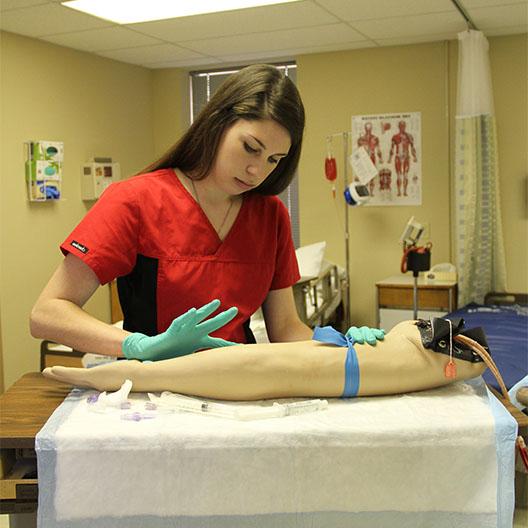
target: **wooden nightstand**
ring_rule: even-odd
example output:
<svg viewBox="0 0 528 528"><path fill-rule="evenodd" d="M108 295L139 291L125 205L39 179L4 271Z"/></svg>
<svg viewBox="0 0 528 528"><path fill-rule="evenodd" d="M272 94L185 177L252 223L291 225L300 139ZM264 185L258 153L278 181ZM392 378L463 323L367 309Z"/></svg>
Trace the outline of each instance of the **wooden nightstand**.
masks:
<svg viewBox="0 0 528 528"><path fill-rule="evenodd" d="M376 283L377 293L377 322L379 327L388 331L399 322L413 318L413 274L390 276ZM427 281L422 277L418 277L418 317L426 319L433 317L440 317L456 309L457 305L457 281Z"/></svg>

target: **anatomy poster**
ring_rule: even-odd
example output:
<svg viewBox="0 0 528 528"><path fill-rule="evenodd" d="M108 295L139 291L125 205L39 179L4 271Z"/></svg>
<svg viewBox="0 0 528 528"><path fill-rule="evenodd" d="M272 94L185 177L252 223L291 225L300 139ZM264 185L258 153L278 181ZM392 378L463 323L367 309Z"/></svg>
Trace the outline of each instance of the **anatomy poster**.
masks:
<svg viewBox="0 0 528 528"><path fill-rule="evenodd" d="M377 175L367 184L371 197L366 205L421 205L422 174L421 167L421 112L416 112L358 116L352 116L352 151L362 147L366 150L377 170Z"/></svg>

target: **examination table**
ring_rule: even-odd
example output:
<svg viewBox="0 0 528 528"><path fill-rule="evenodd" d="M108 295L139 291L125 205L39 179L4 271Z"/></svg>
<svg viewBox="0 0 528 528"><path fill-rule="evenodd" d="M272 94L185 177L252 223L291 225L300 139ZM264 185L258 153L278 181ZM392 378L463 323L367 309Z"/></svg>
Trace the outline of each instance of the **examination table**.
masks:
<svg viewBox="0 0 528 528"><path fill-rule="evenodd" d="M2 482L1 506L3 513L33 511L37 503L37 488L40 498L39 525L43 528L125 527L146 526L150 528L175 526L183 528L302 527L320 528L442 526L473 527L509 527L513 510L513 444L517 425L495 398L489 394L480 378L471 382L410 395L331 401L328 410L306 415L251 422L228 421L212 417L183 414L137 423L109 419L92 413L86 420L80 411L91 391L74 391L62 402L71 389L33 372L22 377L1 398ZM91 427L90 422L107 424L97 440L89 442L77 430ZM35 438L39 430L39 481L35 477ZM527 416L512 408L519 425L528 425ZM93 468L99 459L107 461L100 467Z"/></svg>

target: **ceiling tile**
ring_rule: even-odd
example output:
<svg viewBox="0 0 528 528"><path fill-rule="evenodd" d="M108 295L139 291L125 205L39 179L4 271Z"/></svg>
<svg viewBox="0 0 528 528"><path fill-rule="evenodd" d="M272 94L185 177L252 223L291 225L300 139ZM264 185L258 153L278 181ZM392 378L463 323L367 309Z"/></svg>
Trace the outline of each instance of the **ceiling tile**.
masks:
<svg viewBox="0 0 528 528"><path fill-rule="evenodd" d="M466 25L464 19L457 13L442 13L423 15L409 15L405 17L397 17L385 19L350 22L351 25L367 37L375 40L402 37L408 37L409 39L415 36L423 36L429 33L436 34L456 32L466 29Z"/></svg>
<svg viewBox="0 0 528 528"><path fill-rule="evenodd" d="M257 33L197 41L189 41L184 44L191 49L213 56L255 52L280 50L295 47L307 47L313 45L342 43L365 40L361 35L345 24L332 24L329 25L270 32Z"/></svg>
<svg viewBox="0 0 528 528"><path fill-rule="evenodd" d="M450 0L304 0L293 3L122 26L63 7L58 0L0 0L1 11L0 28L5 30L76 49L91 52L120 61L156 68L209 66L289 59L297 55L377 46L398 45L454 39L467 26ZM489 36L523 33L528 31L528 0L460 0L477 26Z"/></svg>
<svg viewBox="0 0 528 528"><path fill-rule="evenodd" d="M479 30L520 25L524 22L526 28L528 31L528 4L525 3L521 4L503 5L494 7L476 8L468 10L470 17Z"/></svg>
<svg viewBox="0 0 528 528"><path fill-rule="evenodd" d="M112 27L71 33L67 33L42 37L42 39L59 45L69 47L80 50L89 51L111 50L159 44L163 43L157 39L143 35L125 28L116 26Z"/></svg>
<svg viewBox="0 0 528 528"><path fill-rule="evenodd" d="M294 60L294 55L288 52L290 50L277 50L279 51L266 52L242 53L223 55L219 57L223 64L236 64L240 65L249 64L257 62L265 63L276 62L286 62Z"/></svg>
<svg viewBox="0 0 528 528"><path fill-rule="evenodd" d="M451 0L378 0L374 1L356 0L317 0L319 4L326 8L332 13L346 21L357 20L363 20L387 18L405 15L457 11Z"/></svg>
<svg viewBox="0 0 528 528"><path fill-rule="evenodd" d="M527 4L528 0L462 0L462 3L465 9L467 10L471 8L485 7L494 6L500 6L500 5L504 6L508 4Z"/></svg>
<svg viewBox="0 0 528 528"><path fill-rule="evenodd" d="M166 61L150 63L145 63L145 65L152 69L175 68L182 68L189 67L193 68L200 67L209 67L214 68L223 67L225 62L220 59L217 59L209 57L206 57L202 59L186 59L182 60Z"/></svg>
<svg viewBox="0 0 528 528"><path fill-rule="evenodd" d="M455 40L457 37L457 32L449 32L445 33L435 34L420 35L412 37L404 37L384 38L380 38L376 39L376 43L382 46L394 46L415 44L432 42L436 42L448 40Z"/></svg>
<svg viewBox="0 0 528 528"><path fill-rule="evenodd" d="M112 26L110 22L81 13L57 4L47 3L48 4L22 9L16 9L2 13L0 20L0 29L37 38L42 36Z"/></svg>
<svg viewBox="0 0 528 528"><path fill-rule="evenodd" d="M23 8L48 3L44 0L2 0L0 3L0 11L4 11L12 9Z"/></svg>
<svg viewBox="0 0 528 528"><path fill-rule="evenodd" d="M200 59L204 56L171 44L162 44L160 45L139 47L117 50L102 51L97 53L99 55L121 61L136 64L150 63L174 60L193 59Z"/></svg>
<svg viewBox="0 0 528 528"><path fill-rule="evenodd" d="M232 62L238 61L241 62L249 62L257 60L269 61L270 58L274 61L281 60L292 60L295 56L313 53L320 53L336 51L344 51L352 49L358 49L377 46L372 41L356 41L354 42L304 47L293 47L281 50L249 53L241 53L229 55L223 55L220 57L223 61Z"/></svg>
<svg viewBox="0 0 528 528"><path fill-rule="evenodd" d="M306 1L297 3L277 5L204 15L137 24L132 24L128 26L145 34L171 42L178 42L265 31L277 30L334 23L338 20L323 9L311 2Z"/></svg>
<svg viewBox="0 0 528 528"><path fill-rule="evenodd" d="M290 55L294 57L300 55L314 53L321 53L343 51L368 48L377 46L375 42L362 40L363 41L348 42L332 44L328 44L305 47L297 47L289 49Z"/></svg>

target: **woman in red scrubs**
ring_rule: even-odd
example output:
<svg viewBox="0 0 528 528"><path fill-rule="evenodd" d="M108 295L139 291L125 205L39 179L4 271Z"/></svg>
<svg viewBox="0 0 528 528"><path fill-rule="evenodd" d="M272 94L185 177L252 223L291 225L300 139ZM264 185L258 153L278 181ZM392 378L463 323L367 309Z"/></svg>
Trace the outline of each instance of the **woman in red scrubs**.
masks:
<svg viewBox="0 0 528 528"><path fill-rule="evenodd" d="M165 359L207 348L255 341L248 325L251 315L262 305L269 338L273 343L311 339L312 331L298 319L291 286L300 278L293 245L288 211L277 196L290 184L299 161L304 125L304 108L296 86L276 68L268 65L254 65L235 73L227 79L178 143L142 174L111 185L61 246L65 258L40 296L31 314L31 329L33 336L57 341L82 351L146 360ZM124 318L123 331L89 316L82 307L98 287L116 278ZM206 320L220 305L215 299L229 309Z"/></svg>
<svg viewBox="0 0 528 528"><path fill-rule="evenodd" d="M298 319L291 288L299 278L288 212L277 196L291 182L299 160L304 124L304 109L295 85L273 66L254 65L232 75L216 93L180 141L144 173L111 185L61 246L65 258L36 302L31 315L31 331L35 337L52 339L82 351L141 359L164 359L203 348L255 341L248 326L251 315L262 305L270 341L289 341L311 339L312 331ZM124 317L124 330L116 328L89 316L82 307L99 286L116 278ZM219 307L218 302L193 310L218 298L224 307L235 307L201 323Z"/></svg>

